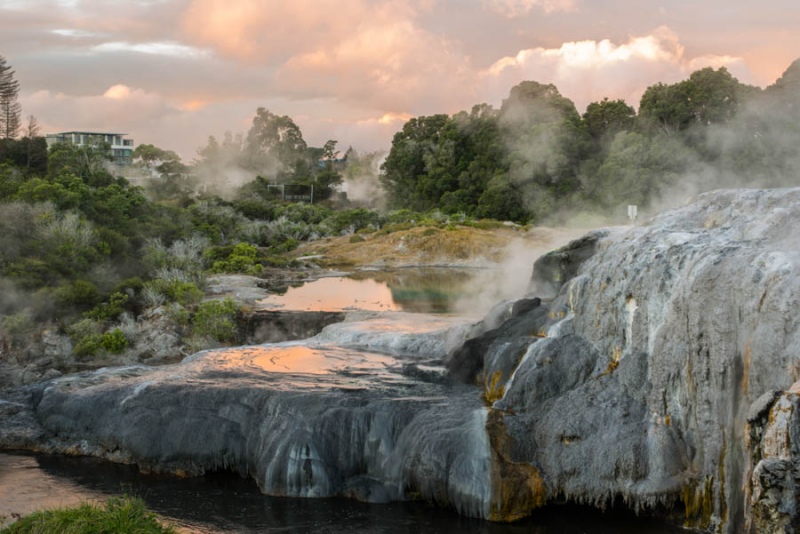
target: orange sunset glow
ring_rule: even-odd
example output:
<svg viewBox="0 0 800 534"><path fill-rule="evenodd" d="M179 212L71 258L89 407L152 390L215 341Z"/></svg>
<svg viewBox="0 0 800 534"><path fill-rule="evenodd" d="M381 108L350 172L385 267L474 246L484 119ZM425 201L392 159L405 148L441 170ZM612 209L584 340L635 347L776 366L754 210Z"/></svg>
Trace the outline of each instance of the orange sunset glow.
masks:
<svg viewBox="0 0 800 534"><path fill-rule="evenodd" d="M126 132L139 143L148 143L176 151L189 162L210 135L246 132L258 106L295 118L310 145L321 145L329 138L364 151L388 149L393 134L411 117L441 113L452 114L483 102L498 107L511 87L526 79L553 84L583 112L588 103L606 98L622 98L635 107L645 88L658 82L673 83L706 66L725 67L743 83L761 86L771 85L797 56L800 49L800 8L789 0L682 2L657 2L565 0L291 0L130 0L6 0L0 3L0 53L16 71L25 116L34 114L45 133L75 129Z"/></svg>

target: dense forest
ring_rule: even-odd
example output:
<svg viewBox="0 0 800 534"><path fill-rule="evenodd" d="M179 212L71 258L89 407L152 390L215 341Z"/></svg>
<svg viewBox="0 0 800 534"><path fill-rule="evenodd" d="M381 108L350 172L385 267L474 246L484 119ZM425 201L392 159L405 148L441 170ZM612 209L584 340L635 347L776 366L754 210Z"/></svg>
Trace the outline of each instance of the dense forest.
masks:
<svg viewBox="0 0 800 534"><path fill-rule="evenodd" d="M527 81L513 87L499 109L481 103L468 112L413 118L395 135L388 155L340 152L332 139L322 147L309 147L293 119L259 108L246 135L225 134L221 142L212 136L188 165L170 150L143 144L136 148L133 165L123 171L109 164L109 147L100 141L81 146L60 143L48 147L32 116L21 134L0 139L0 344L4 355L23 348L47 327L68 338L78 359L127 350L135 335L135 321L145 310L162 309L181 336L230 342L237 307L229 301L204 301L205 278L212 273L262 274L270 268L292 266L283 255L305 241L363 231L390 231L394 227L419 223L463 224L483 218L538 224L575 210L613 212L626 204L655 207L674 191L684 194L720 186L776 186L800 183L800 62L795 62L775 84L763 90L739 83L727 70L706 68L673 85L658 84L646 89L637 111L623 100L592 102L583 114L553 86ZM372 203L357 204L336 191L341 183L373 190ZM314 188L314 203L299 203L286 196L286 187ZM381 186L386 206L378 206Z"/></svg>
<svg viewBox="0 0 800 534"><path fill-rule="evenodd" d="M637 111L623 100L604 100L590 104L583 115L554 86L527 81L513 87L499 109L483 104L452 116L436 115L413 118L395 136L380 177L388 193L389 206L423 211L436 208L448 213L463 212L472 216L538 223L574 209L618 213L628 204L657 208L665 198L722 187L772 187L800 183L800 163L796 148L800 140L800 62L794 62L777 82L764 90L739 83L726 69L703 68L677 84L654 84L644 92Z"/></svg>

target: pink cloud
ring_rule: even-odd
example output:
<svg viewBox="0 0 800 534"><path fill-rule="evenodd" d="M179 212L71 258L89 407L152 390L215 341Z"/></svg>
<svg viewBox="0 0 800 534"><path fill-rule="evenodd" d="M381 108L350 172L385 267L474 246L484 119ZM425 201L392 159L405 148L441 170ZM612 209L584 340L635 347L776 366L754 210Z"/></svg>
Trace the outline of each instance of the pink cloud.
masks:
<svg viewBox="0 0 800 534"><path fill-rule="evenodd" d="M456 42L423 29L417 18L430 7L429 2L407 0L395 2L300 0L279 3L262 0L244 0L231 7L230 2L218 0L194 0L184 17L182 27L188 39L198 46L206 47L246 65L255 65L274 70L274 84L264 90L299 99L333 98L339 102L356 103L386 112L405 112L424 103L432 110L446 105L452 98L452 92L471 94L471 66Z"/></svg>
<svg viewBox="0 0 800 534"><path fill-rule="evenodd" d="M26 111L41 117L47 117L46 124L53 129L84 129L119 130L121 124L128 128L148 124L155 119L177 112L176 108L160 95L121 84L110 86L102 95L82 96L71 96L60 93L54 93L45 90L34 93L24 98L23 103Z"/></svg>
<svg viewBox="0 0 800 534"><path fill-rule="evenodd" d="M533 80L556 85L561 93L575 102L580 112L590 103L608 97L613 99L622 98L635 107L646 88L658 82L673 83L686 78L694 71L707 66L717 68L725 66L744 83L752 83L752 76L741 58L723 55L707 55L696 58L688 58L678 36L667 27L660 27L648 35L630 38L626 43L616 44L609 40L564 42L559 48L536 48L521 50L516 56L502 58L481 74L491 93L500 97L512 86L523 80Z"/></svg>

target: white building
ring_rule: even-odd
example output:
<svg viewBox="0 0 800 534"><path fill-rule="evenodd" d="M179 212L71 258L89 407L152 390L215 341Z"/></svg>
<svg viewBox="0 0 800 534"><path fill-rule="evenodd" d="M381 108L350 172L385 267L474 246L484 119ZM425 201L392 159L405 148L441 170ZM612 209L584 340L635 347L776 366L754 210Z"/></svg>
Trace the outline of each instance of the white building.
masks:
<svg viewBox="0 0 800 534"><path fill-rule="evenodd" d="M46 135L46 140L49 147L58 142L68 143L80 146L84 146L90 143L99 141L109 143L111 150L111 154L113 163L120 166L128 165L131 163L134 146L134 140L123 138L127 134L117 133L73 131Z"/></svg>

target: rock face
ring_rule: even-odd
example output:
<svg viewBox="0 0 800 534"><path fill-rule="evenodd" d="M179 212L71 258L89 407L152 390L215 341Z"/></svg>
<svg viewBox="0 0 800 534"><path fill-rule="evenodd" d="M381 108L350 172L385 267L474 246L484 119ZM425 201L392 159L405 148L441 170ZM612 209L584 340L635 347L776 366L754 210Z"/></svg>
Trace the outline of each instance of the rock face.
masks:
<svg viewBox="0 0 800 534"><path fill-rule="evenodd" d="M717 532L792 532L798 525L796 477L800 466L796 383L800 353L800 238L793 229L800 221L800 189L761 191L728 191L705 194L690 206L661 215L642 226L593 234L537 261L534 280L563 284L549 308L548 319L543 325L541 310L531 311L529 336L501 337L489 345L478 380L485 384L485 396L503 416L511 445L511 461L534 465L546 481L548 497L560 496L601 506L619 500L639 510L660 505L682 513L684 526ZM595 242L593 255L586 257L586 242ZM562 274L575 273L568 281Z"/></svg>
<svg viewBox="0 0 800 534"><path fill-rule="evenodd" d="M549 502L574 501L602 507L620 505L660 514L681 525L709 532L794 532L800 524L797 482L800 470L800 241L794 229L800 222L800 189L760 191L724 191L705 194L689 206L663 214L641 226L597 231L543 258L535 264L532 288L541 294L499 306L479 325L420 316L394 323L385 318L331 325L312 340L199 353L172 367L137 366L62 377L22 389L0 403L0 446L97 455L157 470L194 474L225 467L256 478L264 493L295 496L343 495L371 501L423 498L476 517L512 521Z"/></svg>

